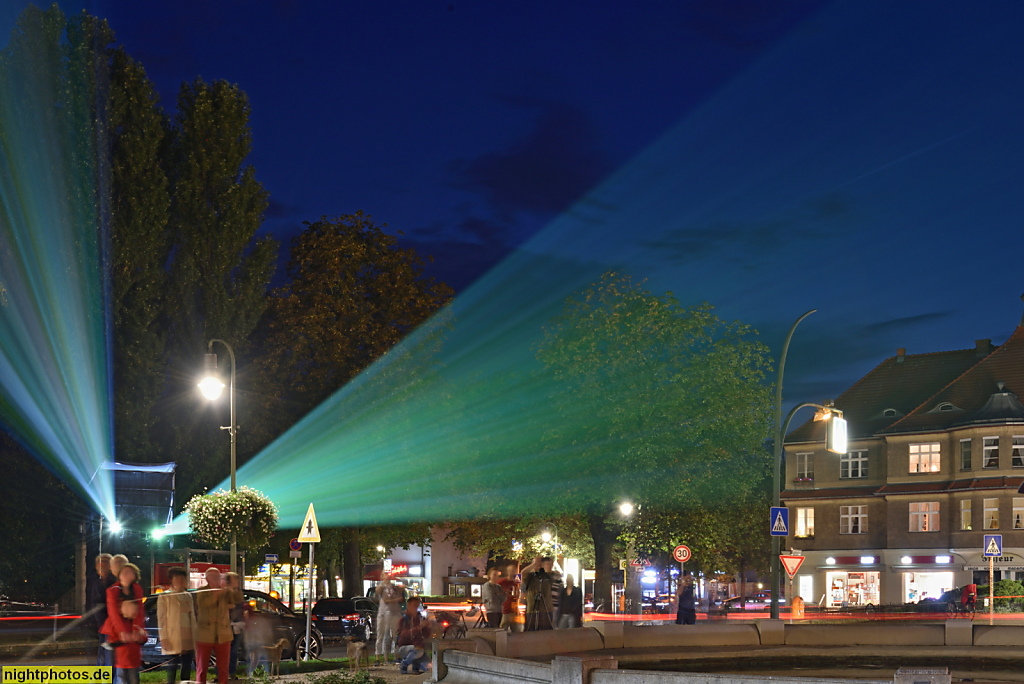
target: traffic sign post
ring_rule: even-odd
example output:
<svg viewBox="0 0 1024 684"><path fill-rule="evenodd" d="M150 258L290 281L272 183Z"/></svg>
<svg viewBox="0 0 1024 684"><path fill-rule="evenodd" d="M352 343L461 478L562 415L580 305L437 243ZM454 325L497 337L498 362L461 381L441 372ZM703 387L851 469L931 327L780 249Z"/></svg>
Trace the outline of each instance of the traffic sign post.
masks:
<svg viewBox="0 0 1024 684"><path fill-rule="evenodd" d="M295 541L309 544L308 591L308 595L306 603L306 622L305 651L302 659L307 662L310 658L311 642L311 625L312 605L314 593L314 546L321 541L313 505L311 502L299 534Z"/></svg>
<svg viewBox="0 0 1024 684"><path fill-rule="evenodd" d="M1002 556L1002 534L991 534L989 535L984 535L983 548L983 557L988 557L989 609L989 622L992 626L994 619L994 558Z"/></svg>
<svg viewBox="0 0 1024 684"><path fill-rule="evenodd" d="M791 580L793 579L804 561L804 556L792 555L780 555L779 557L786 572Z"/></svg>
<svg viewBox="0 0 1024 684"><path fill-rule="evenodd" d="M678 545L673 551L673 557L677 562L684 563L691 558L691 551L689 547L685 545Z"/></svg>
<svg viewBox="0 0 1024 684"><path fill-rule="evenodd" d="M265 562L268 564L274 564L278 563L279 559L278 554L265 554Z"/></svg>

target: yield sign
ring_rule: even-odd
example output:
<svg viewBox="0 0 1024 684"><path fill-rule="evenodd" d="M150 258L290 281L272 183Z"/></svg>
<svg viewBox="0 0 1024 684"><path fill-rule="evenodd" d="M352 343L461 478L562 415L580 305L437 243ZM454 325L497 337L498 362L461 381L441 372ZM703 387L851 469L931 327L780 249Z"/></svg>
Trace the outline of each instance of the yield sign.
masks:
<svg viewBox="0 0 1024 684"><path fill-rule="evenodd" d="M319 543L321 539L312 502L309 506L307 513L297 538L298 542L305 543Z"/></svg>
<svg viewBox="0 0 1024 684"><path fill-rule="evenodd" d="M791 579L795 576L802 564L805 558L804 556L786 555L780 555L779 557L788 575Z"/></svg>

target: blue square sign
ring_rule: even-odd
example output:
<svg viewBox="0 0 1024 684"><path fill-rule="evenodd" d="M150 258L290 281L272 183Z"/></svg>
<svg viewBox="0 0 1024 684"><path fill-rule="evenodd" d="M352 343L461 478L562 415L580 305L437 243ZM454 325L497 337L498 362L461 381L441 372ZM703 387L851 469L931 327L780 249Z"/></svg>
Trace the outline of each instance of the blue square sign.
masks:
<svg viewBox="0 0 1024 684"><path fill-rule="evenodd" d="M983 553L983 557L998 557L1002 556L1002 534L991 534L989 535L984 535Z"/></svg>
<svg viewBox="0 0 1024 684"><path fill-rule="evenodd" d="M771 536L788 536L789 532L789 510L785 507L771 507L770 512L769 528Z"/></svg>

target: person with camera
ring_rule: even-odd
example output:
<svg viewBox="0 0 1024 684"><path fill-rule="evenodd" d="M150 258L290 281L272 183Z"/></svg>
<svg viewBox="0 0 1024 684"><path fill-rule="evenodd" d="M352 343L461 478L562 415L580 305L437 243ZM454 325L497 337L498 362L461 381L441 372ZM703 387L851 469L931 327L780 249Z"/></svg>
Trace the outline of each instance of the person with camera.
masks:
<svg viewBox="0 0 1024 684"><path fill-rule="evenodd" d="M554 559L549 556L537 556L534 561L522 569L522 592L525 598L526 608L526 631L552 630L552 616L554 609L552 594L554 578L552 572Z"/></svg>

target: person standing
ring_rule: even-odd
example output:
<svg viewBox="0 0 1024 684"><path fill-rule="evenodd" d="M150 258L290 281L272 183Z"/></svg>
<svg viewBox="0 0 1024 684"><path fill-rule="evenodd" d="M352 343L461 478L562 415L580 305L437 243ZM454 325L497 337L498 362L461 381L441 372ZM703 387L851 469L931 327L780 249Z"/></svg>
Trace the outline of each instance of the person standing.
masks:
<svg viewBox="0 0 1024 684"><path fill-rule="evenodd" d="M242 600L233 606L230 613L230 618L233 635L230 649L229 668L229 674L232 679L236 676L239 651L245 648L243 631L246 624L245 620L247 609L247 604L244 599L243 589L240 576L234 572L229 572L224 575L227 587L238 592Z"/></svg>
<svg viewBox="0 0 1024 684"><path fill-rule="evenodd" d="M108 637L106 646L114 649L113 661L116 672L116 680L123 684L139 684L139 669L141 665L141 642L145 641L143 601L144 593L139 583L140 571L134 564L126 563L119 569L118 582L107 589L107 618L102 630Z"/></svg>
<svg viewBox="0 0 1024 684"><path fill-rule="evenodd" d="M559 604L559 618L557 624L559 629L580 627L582 625L583 599L581 590L574 585L574 578L573 574L567 574L565 586L561 590Z"/></svg>
<svg viewBox="0 0 1024 684"><path fill-rule="evenodd" d="M503 605L507 597L505 591L499 583L501 572L497 567L492 566L487 572L488 581L481 587L481 596L488 627L499 628L502 619Z"/></svg>
<svg viewBox="0 0 1024 684"><path fill-rule="evenodd" d="M409 665L413 667L412 674L419 674L426 671L426 663L428 659L425 648L425 640L431 636L432 629L430 621L419 616L420 598L412 597L408 600L405 612L401 617L397 626L397 654L400 659L400 673L409 674Z"/></svg>
<svg viewBox="0 0 1024 684"><path fill-rule="evenodd" d="M526 631L552 630L551 616L553 612L552 589L552 575L553 559L547 556L543 557L537 556L531 564L523 568L522 590L526 600Z"/></svg>
<svg viewBox="0 0 1024 684"><path fill-rule="evenodd" d="M91 579L88 590L88 610L91 617L91 623L97 634L98 643L96 665L101 666L113 666L113 652L104 646L107 642L107 635L103 633L102 629L107 619L107 606L106 593L108 588L117 582L117 578L111 573L111 555L107 553L101 553L95 559L95 566L96 576Z"/></svg>
<svg viewBox="0 0 1024 684"><path fill-rule="evenodd" d="M502 615L499 627L511 632L518 629L517 623L519 599L519 581L515 579L518 572L518 563L508 563L504 570L504 576L499 580L499 584L505 592L506 597L502 605Z"/></svg>
<svg viewBox="0 0 1024 684"><path fill-rule="evenodd" d="M190 680L195 656L195 637L197 630L197 621L193 595L187 592L187 574L183 567L171 567L168 572L171 586L170 590L159 595L157 602L157 612L162 654L172 657L167 660L167 684L174 684L180 665L180 680Z"/></svg>
<svg viewBox="0 0 1024 684"><path fill-rule="evenodd" d="M197 621L196 642L196 679L201 684L206 684L211 654L215 654L217 666L217 680L219 684L228 684L229 670L230 646L234 636L230 620L230 609L242 600L241 592L225 587L220 571L215 567L211 567L205 572L206 585L196 592Z"/></svg>
<svg viewBox="0 0 1024 684"><path fill-rule="evenodd" d="M391 575L385 575L376 589L376 596L379 603L377 617L376 661L378 665L388 660L389 656L393 657L396 655L394 647L396 626L402 615L401 605L404 599L404 591L393 583Z"/></svg>
<svg viewBox="0 0 1024 684"><path fill-rule="evenodd" d="M696 612L694 602L694 581L692 576L687 571L680 580L680 585L677 591L677 609L676 624L696 625Z"/></svg>

